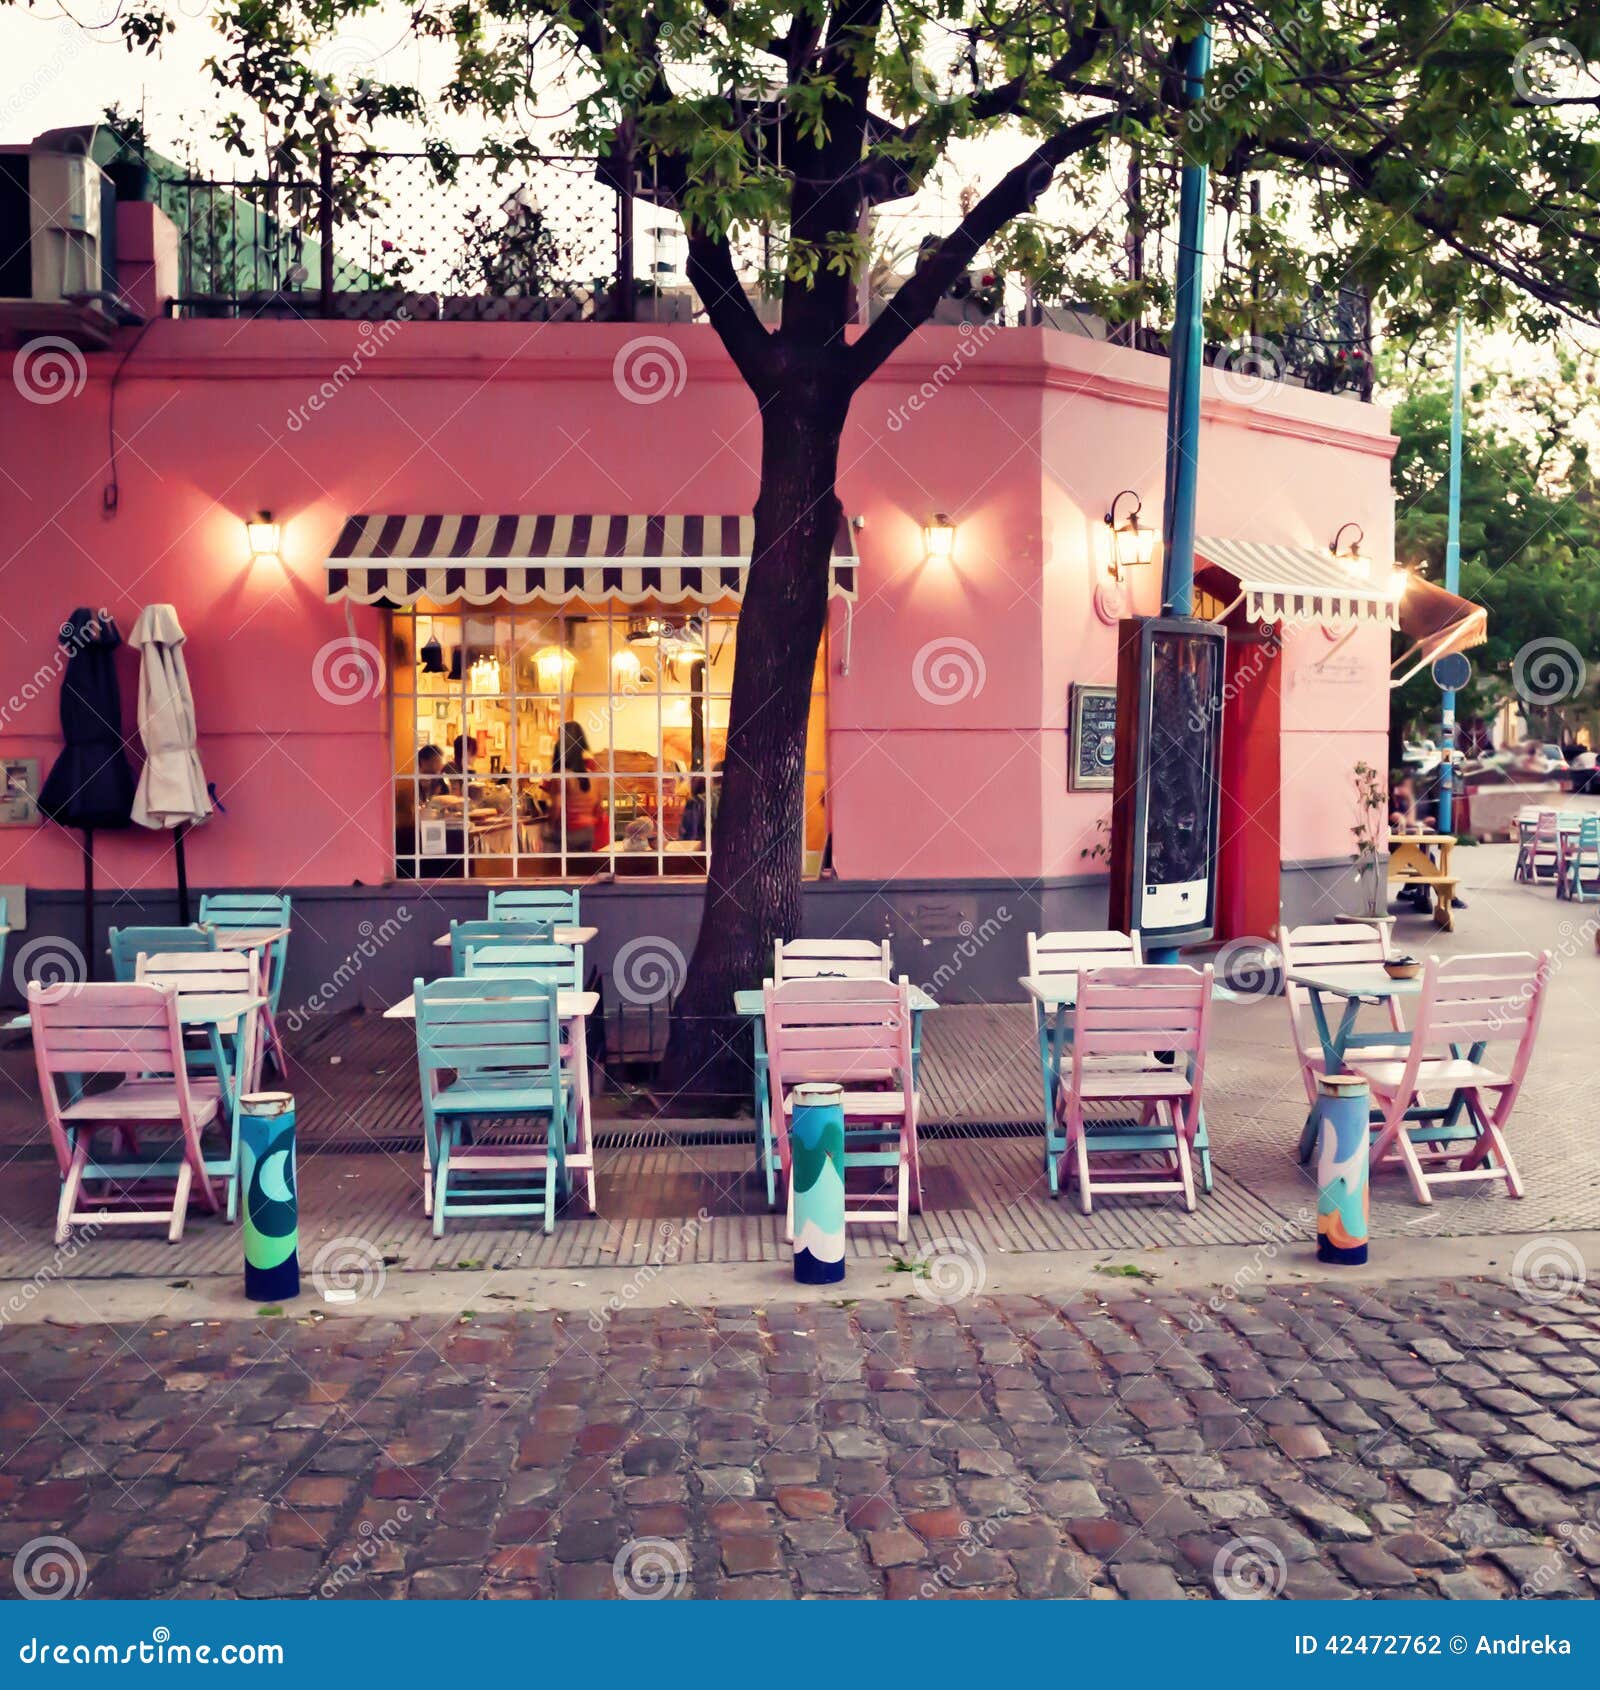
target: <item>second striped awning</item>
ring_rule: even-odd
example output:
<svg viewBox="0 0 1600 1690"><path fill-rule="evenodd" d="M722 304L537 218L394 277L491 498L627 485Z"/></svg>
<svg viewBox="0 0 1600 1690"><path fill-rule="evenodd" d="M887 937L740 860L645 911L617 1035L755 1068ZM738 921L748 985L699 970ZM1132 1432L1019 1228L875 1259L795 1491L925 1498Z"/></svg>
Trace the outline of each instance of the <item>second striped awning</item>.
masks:
<svg viewBox="0 0 1600 1690"><path fill-rule="evenodd" d="M1232 578L1245 602L1245 615L1262 622L1313 621L1321 623L1376 622L1397 627L1404 573L1379 562L1371 562L1368 577L1327 550L1284 544L1201 537L1195 541L1196 564L1213 567Z"/></svg>
<svg viewBox="0 0 1600 1690"><path fill-rule="evenodd" d="M742 596L754 538L754 517L727 515L367 515L349 517L327 562L327 597L365 603L464 602L480 606L497 602L562 604L575 601L710 603ZM854 600L858 565L852 524L842 519L833 544L830 595Z"/></svg>

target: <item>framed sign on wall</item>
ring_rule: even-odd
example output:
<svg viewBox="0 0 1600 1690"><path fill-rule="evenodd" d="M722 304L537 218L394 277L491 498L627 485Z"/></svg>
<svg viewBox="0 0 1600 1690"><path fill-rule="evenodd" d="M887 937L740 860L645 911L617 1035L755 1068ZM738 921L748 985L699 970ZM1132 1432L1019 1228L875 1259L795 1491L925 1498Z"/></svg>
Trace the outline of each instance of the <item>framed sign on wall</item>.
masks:
<svg viewBox="0 0 1600 1690"><path fill-rule="evenodd" d="M0 774L4 775L0 788L0 826L30 826L42 824L37 802L40 785L40 761L36 758L0 758Z"/></svg>
<svg viewBox="0 0 1600 1690"><path fill-rule="evenodd" d="M1117 690L1115 686L1073 683L1070 688L1069 711L1068 784L1070 790L1109 790L1113 787L1117 707Z"/></svg>

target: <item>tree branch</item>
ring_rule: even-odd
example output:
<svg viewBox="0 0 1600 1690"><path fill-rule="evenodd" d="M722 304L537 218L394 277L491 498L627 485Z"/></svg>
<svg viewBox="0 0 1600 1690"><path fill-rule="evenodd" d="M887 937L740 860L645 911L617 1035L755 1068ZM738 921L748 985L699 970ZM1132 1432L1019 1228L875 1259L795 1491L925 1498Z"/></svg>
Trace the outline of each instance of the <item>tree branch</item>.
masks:
<svg viewBox="0 0 1600 1690"><path fill-rule="evenodd" d="M1006 223L1030 210L1048 186L1058 164L1089 146L1115 123L1120 114L1106 111L1059 129L995 185L946 239L924 259L850 351L848 367L851 380L858 386L866 381L915 329L928 320L941 296L969 265L977 253Z"/></svg>
<svg viewBox="0 0 1600 1690"><path fill-rule="evenodd" d="M687 229L687 275L706 309L709 320L743 378L759 399L767 394L775 369L771 336L762 325L739 280L726 240L702 230Z"/></svg>

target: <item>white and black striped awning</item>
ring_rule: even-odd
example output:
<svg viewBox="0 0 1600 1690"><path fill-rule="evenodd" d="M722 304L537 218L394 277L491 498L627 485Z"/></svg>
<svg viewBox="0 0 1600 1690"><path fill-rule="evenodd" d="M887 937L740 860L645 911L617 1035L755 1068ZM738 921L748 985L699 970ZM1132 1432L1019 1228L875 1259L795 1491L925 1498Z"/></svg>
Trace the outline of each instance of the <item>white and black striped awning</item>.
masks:
<svg viewBox="0 0 1600 1690"><path fill-rule="evenodd" d="M362 515L348 518L326 566L328 599L395 605L425 600L486 605L499 601L559 605L576 601L649 602L710 604L742 596L753 543L754 518L728 515ZM842 518L833 549L831 596L855 599L858 562L851 523Z"/></svg>
<svg viewBox="0 0 1600 1690"><path fill-rule="evenodd" d="M1374 559L1367 578L1349 563L1319 548L1201 537L1195 541L1196 563L1215 567L1232 577L1246 603L1247 616L1261 622L1304 621L1321 623L1372 622L1397 627L1404 573Z"/></svg>

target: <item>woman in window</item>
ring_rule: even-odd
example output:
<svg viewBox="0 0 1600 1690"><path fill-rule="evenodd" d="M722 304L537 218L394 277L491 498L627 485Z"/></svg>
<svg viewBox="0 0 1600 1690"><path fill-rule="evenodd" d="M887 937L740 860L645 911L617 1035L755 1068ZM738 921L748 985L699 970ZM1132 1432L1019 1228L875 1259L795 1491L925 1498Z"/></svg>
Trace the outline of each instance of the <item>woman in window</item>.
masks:
<svg viewBox="0 0 1600 1690"><path fill-rule="evenodd" d="M574 720L563 723L552 758L552 779L543 784L550 808L543 822L548 849L561 851L565 819L565 849L569 852L588 852L603 848L608 841L600 781L588 778L599 767L590 752L584 725Z"/></svg>

